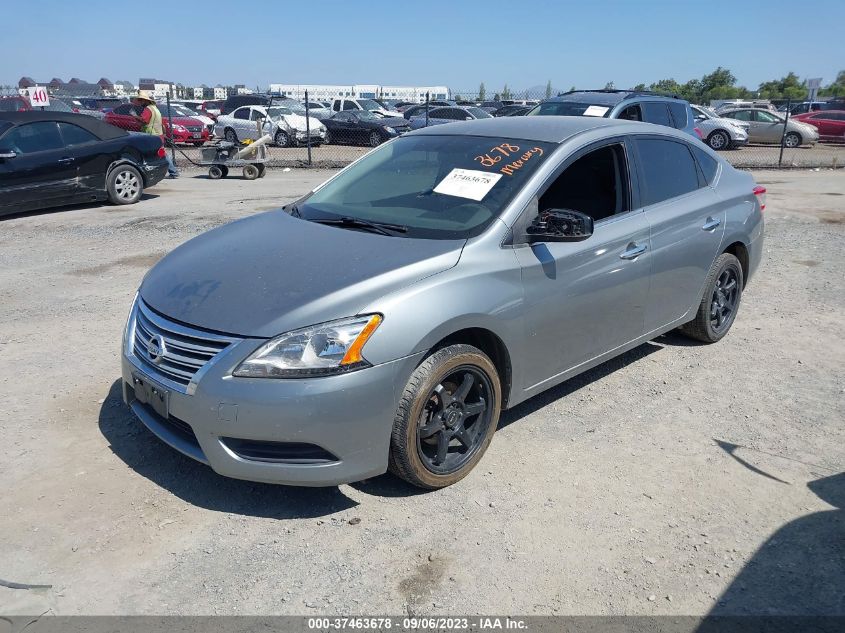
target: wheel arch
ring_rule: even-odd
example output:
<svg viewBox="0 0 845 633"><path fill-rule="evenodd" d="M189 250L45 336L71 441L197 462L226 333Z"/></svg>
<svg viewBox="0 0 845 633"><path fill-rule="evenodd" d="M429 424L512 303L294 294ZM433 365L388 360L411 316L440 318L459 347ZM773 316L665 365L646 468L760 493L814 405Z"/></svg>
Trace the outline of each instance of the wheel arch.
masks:
<svg viewBox="0 0 845 633"><path fill-rule="evenodd" d="M464 327L443 337L431 347L427 356L444 347L456 344L466 344L474 346L486 354L493 363L499 375L502 391L502 410L507 408L512 385L512 370L511 357L507 347L502 339L495 332L483 327Z"/></svg>
<svg viewBox="0 0 845 633"><path fill-rule="evenodd" d="M118 167L122 165L129 165L135 168L141 176L142 182L145 188L147 185L147 175L142 167L142 161L140 160L140 156L133 156L131 152L127 151L111 162L105 172L104 187L113 171Z"/></svg>
<svg viewBox="0 0 845 633"><path fill-rule="evenodd" d="M743 286L747 285L747 281L750 274L750 262L748 248L742 241L733 241L721 252L732 254L739 260L743 275Z"/></svg>

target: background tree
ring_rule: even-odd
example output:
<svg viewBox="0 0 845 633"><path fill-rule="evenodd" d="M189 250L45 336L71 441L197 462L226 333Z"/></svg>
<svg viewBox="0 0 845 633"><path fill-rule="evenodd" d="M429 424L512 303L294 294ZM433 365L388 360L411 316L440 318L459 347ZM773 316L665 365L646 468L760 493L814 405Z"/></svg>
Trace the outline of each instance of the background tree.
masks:
<svg viewBox="0 0 845 633"><path fill-rule="evenodd" d="M819 90L819 96L828 96L832 97L841 96L845 96L845 70L841 70L837 75L836 81L824 87Z"/></svg>
<svg viewBox="0 0 845 633"><path fill-rule="evenodd" d="M663 79L651 84L648 89L659 94L672 95L680 95L681 91L681 86L672 78L667 79Z"/></svg>
<svg viewBox="0 0 845 633"><path fill-rule="evenodd" d="M455 94L454 96L454 100L457 102L459 102L463 100L461 95L459 94Z"/></svg>
<svg viewBox="0 0 845 633"><path fill-rule="evenodd" d="M478 91L478 100L483 102L486 98L486 90L484 82L481 82Z"/></svg>
<svg viewBox="0 0 845 633"><path fill-rule="evenodd" d="M645 83L640 83L636 85L630 90L637 92L642 92L647 90L648 89Z"/></svg>
<svg viewBox="0 0 845 633"><path fill-rule="evenodd" d="M546 85L545 92L545 98L550 98L552 95L552 85L551 80L548 80Z"/></svg>
<svg viewBox="0 0 845 633"><path fill-rule="evenodd" d="M570 92L574 92L576 89L576 88L573 84L569 90Z"/></svg>
<svg viewBox="0 0 845 633"><path fill-rule="evenodd" d="M613 80L606 83L604 89L607 90L613 90L615 89Z"/></svg>
<svg viewBox="0 0 845 633"><path fill-rule="evenodd" d="M502 91L501 95L501 99L509 100L512 98L510 89L508 88L507 84L505 84Z"/></svg>
<svg viewBox="0 0 845 633"><path fill-rule="evenodd" d="M783 99L802 100L807 97L808 91L799 78L794 72L790 72L785 76L780 79L764 82L760 84L758 93L760 98L767 99Z"/></svg>

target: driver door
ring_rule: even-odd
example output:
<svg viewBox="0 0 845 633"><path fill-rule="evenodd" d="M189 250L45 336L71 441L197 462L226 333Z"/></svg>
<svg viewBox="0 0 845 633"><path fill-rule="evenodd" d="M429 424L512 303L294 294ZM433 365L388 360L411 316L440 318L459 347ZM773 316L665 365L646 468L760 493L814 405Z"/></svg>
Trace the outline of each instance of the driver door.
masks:
<svg viewBox="0 0 845 633"><path fill-rule="evenodd" d="M579 242L541 242L514 249L522 270L525 306L526 367L524 389L537 392L562 379L564 374L643 335L651 271L650 228L642 209L633 207L632 174L627 163L628 149L622 139L591 146L573 157L545 184L529 209L529 222L541 211L552 208L567 208L588 214L594 219L594 234Z"/></svg>

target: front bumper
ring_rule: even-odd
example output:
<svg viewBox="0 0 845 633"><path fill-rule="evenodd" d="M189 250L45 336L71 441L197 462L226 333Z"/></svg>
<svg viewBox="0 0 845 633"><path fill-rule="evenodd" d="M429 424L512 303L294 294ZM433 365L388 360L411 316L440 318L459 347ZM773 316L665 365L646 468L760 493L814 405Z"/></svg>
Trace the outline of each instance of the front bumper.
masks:
<svg viewBox="0 0 845 633"><path fill-rule="evenodd" d="M218 474L244 480L306 486L327 486L356 481L384 473L387 468L390 436L398 400L408 377L420 359L420 354L346 374L310 379L289 380L233 378L230 371L262 342L248 339L234 344L216 356L204 370L192 394L171 390L160 383L131 352L124 351L122 359L123 397L133 412L159 439L188 456L209 466ZM261 446L311 446L324 452L318 459L297 457L281 459L245 455L238 449L245 440ZM134 381L138 377L169 393L168 417L161 417L151 406L136 399Z"/></svg>

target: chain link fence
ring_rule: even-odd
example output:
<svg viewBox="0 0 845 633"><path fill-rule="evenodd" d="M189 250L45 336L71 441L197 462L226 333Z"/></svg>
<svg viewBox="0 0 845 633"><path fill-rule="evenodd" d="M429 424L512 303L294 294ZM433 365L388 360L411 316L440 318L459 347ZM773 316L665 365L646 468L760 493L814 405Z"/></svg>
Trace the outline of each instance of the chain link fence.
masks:
<svg viewBox="0 0 845 633"><path fill-rule="evenodd" d="M170 99L168 94L154 96L164 121L163 127L177 164L182 169L203 169L203 148L220 143L251 144L267 134L267 166L272 167L314 167L331 168L345 166L375 146L410 130L468 118L520 116L548 97L545 91L486 95L475 91L451 90L451 99L420 98L417 102L383 99L343 97L329 100L310 98L293 99L270 94L241 94L228 99ZM696 126L701 129L703 139L734 165L741 168L835 168L845 165L845 138L808 143L803 138L794 148L784 141L795 122L774 111L766 116L775 120L759 127L749 121L747 145L735 146L723 123L709 119L701 119L696 109ZM77 83L45 88L49 98L48 110L83 113L130 131L141 131L140 108L130 101L131 93L115 94L96 84ZM0 87L0 112L36 109L23 89ZM766 134L758 133L754 127L765 128Z"/></svg>

